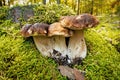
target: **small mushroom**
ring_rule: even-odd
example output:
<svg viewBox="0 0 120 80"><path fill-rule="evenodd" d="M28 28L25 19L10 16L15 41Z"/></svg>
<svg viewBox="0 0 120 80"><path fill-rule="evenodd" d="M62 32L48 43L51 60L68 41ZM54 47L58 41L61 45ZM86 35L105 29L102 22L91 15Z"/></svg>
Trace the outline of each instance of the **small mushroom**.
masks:
<svg viewBox="0 0 120 80"><path fill-rule="evenodd" d="M53 39L50 37L48 37L48 30L50 26L50 25L43 23L36 23L33 25L32 26L28 31L29 33L30 31L32 35L36 46L39 51L40 51L42 55L50 57L53 52Z"/></svg>
<svg viewBox="0 0 120 80"><path fill-rule="evenodd" d="M66 28L62 27L62 25L58 22L54 22L56 23L51 24L48 30L48 37L49 35L52 39L53 45L53 54L52 55L54 58L57 58L57 56L55 57L53 56L57 54L62 54L58 56L59 59L62 59L63 56L63 60L65 56L66 58L67 52L67 48L66 44L65 37L69 37L73 35L73 34L72 30L70 30Z"/></svg>
<svg viewBox="0 0 120 80"><path fill-rule="evenodd" d="M48 37L47 38L47 34L49 26L50 25L43 23L36 23L32 25L30 24L26 24L26 25L22 27L21 32L22 36L27 37L33 36L33 39L37 48L41 53L42 55L50 57L50 56L53 51L52 42L51 44L52 39Z"/></svg>

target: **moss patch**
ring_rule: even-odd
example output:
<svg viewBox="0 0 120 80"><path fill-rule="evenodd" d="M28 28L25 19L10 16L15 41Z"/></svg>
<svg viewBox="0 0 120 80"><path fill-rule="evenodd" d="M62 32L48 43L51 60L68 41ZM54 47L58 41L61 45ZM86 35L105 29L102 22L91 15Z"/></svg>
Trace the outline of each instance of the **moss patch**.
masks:
<svg viewBox="0 0 120 80"><path fill-rule="evenodd" d="M44 57L40 54L36 48L32 39L32 38L27 39L22 37L19 32L20 28L20 27L19 23L14 23L10 21L12 20L3 20L0 26L0 74L0 80L66 80L68 79L64 77L58 72L57 67L58 66L52 59L45 57ZM120 30L116 28L117 25L113 24L109 21L107 22L105 21L109 18L103 17L100 20L101 23L96 28L85 30L85 38L88 50L87 57L84 59L83 64L84 65L77 65L73 66L81 70L85 70L86 72L86 80L119 80L120 78L120 58L120 54L117 49L119 49L119 47L116 48L117 44L118 46L120 42L119 31ZM47 10L47 12L44 17L45 22L50 23L54 22L58 20L60 16L65 15L75 14L71 12L71 8L68 12L67 10L69 9L66 7L65 8L61 5L57 6L58 5L53 5L56 7L50 7L50 5L48 6L43 6L47 8L46 9L40 6L37 10L35 7L35 10L39 12L39 10L43 9ZM38 23L43 18L39 18L37 15L38 14L36 11L36 17L38 17L38 18L33 18L33 21L35 19ZM50 18L51 14L50 14L52 10L52 14L54 12L58 15L54 15L55 17ZM21 22L24 24L27 22L23 21ZM31 20L29 22L33 23L36 21L31 22L32 20ZM62 9L63 11L64 12L60 13ZM58 8L61 8L59 11ZM4 18L5 17L0 17L0 18Z"/></svg>

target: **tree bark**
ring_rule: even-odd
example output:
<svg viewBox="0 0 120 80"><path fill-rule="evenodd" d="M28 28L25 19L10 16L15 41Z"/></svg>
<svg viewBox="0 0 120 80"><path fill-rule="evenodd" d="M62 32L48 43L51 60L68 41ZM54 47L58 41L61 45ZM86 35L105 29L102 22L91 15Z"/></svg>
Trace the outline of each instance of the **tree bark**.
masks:
<svg viewBox="0 0 120 80"><path fill-rule="evenodd" d="M78 4L77 15L79 15L80 5L80 0L78 0L78 3L77 6Z"/></svg>
<svg viewBox="0 0 120 80"><path fill-rule="evenodd" d="M50 5L51 4L51 0L49 0Z"/></svg>
<svg viewBox="0 0 120 80"><path fill-rule="evenodd" d="M3 4L5 7L5 0L3 0Z"/></svg>
<svg viewBox="0 0 120 80"><path fill-rule="evenodd" d="M2 6L2 1L0 1L0 6Z"/></svg>
<svg viewBox="0 0 120 80"><path fill-rule="evenodd" d="M60 4L62 2L59 0L57 0L57 4Z"/></svg>
<svg viewBox="0 0 120 80"><path fill-rule="evenodd" d="M8 0L8 6L10 6L10 0Z"/></svg>
<svg viewBox="0 0 120 80"><path fill-rule="evenodd" d="M67 0L64 0L66 5L67 5Z"/></svg>
<svg viewBox="0 0 120 80"><path fill-rule="evenodd" d="M91 9L90 14L94 14L93 13L94 1L92 0L91 6L92 5Z"/></svg>
<svg viewBox="0 0 120 80"><path fill-rule="evenodd" d="M43 0L43 4L46 4L46 0Z"/></svg>

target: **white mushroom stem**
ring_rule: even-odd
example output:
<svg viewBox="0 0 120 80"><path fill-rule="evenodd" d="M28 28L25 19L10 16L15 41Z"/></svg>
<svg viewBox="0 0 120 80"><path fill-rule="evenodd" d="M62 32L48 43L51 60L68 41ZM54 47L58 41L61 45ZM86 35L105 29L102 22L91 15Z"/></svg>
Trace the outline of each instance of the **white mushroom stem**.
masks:
<svg viewBox="0 0 120 80"><path fill-rule="evenodd" d="M71 36L69 41L68 50L68 57L73 60L73 59L78 58L85 58L86 56L87 50L84 38L84 34L83 30L78 30L77 32L77 29L74 33L74 36Z"/></svg>
<svg viewBox="0 0 120 80"><path fill-rule="evenodd" d="M52 52L53 52L53 39L49 37L43 36L33 36L34 41L36 46L39 51L39 53L40 51L42 55L50 57Z"/></svg>
<svg viewBox="0 0 120 80"><path fill-rule="evenodd" d="M65 41L65 37L61 36L54 36L52 37L53 41L53 49L59 52L60 54L61 52L61 56L66 57L67 51L67 47Z"/></svg>
<svg viewBox="0 0 120 80"><path fill-rule="evenodd" d="M65 37L59 36L48 37L44 36L33 36L34 41L37 48L41 53L42 55L50 57L54 56L53 50L54 52L54 50L60 53L61 53L62 56L66 56L67 50L67 48L65 42Z"/></svg>

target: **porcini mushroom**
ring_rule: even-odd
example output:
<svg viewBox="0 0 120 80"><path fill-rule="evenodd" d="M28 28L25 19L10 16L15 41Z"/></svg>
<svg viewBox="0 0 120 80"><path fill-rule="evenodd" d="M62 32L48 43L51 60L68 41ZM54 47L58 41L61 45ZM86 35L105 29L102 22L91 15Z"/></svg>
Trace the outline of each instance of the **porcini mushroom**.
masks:
<svg viewBox="0 0 120 80"><path fill-rule="evenodd" d="M38 50L42 53L42 55L54 58L58 63L62 64L77 63L75 62L80 63L81 60L86 57L87 51L87 50L84 38L84 29L89 28L96 26L99 22L95 17L89 14L81 14L83 15L73 16L65 16L61 18L59 22L56 22L50 25L43 23L36 23L32 25L30 24L25 25L21 30L22 35L25 37L33 36L33 38Z"/></svg>
<svg viewBox="0 0 120 80"><path fill-rule="evenodd" d="M42 55L47 56L49 57L53 50L52 43L51 42L51 38L47 37L47 34L49 25L44 23L36 23L32 25L30 24L28 24L22 27L21 32L22 36L26 37L34 36L33 37L33 39L37 48L41 53ZM28 35L26 36L26 34L30 34Z"/></svg>
<svg viewBox="0 0 120 80"><path fill-rule="evenodd" d="M67 48L66 44L65 37L69 37L73 35L73 31L63 27L62 26L60 23L61 22L56 22L52 24L51 24L49 28L48 29L48 36L52 38L53 46L53 50L52 57L56 59L57 61L57 58L59 62L61 59L64 63L64 60L62 59L66 58L67 52Z"/></svg>
<svg viewBox="0 0 120 80"><path fill-rule="evenodd" d="M70 37L68 47L68 56L73 62L74 64L74 60L75 61L77 60L75 59L80 60L86 57L87 50L84 38L84 34L82 33L84 33L83 29L84 29L96 26L99 22L95 17L89 14L80 14L82 15L74 16L65 16L60 19L60 22L62 26L69 29L74 30L74 35Z"/></svg>

